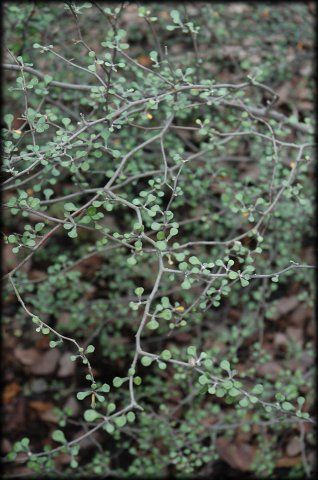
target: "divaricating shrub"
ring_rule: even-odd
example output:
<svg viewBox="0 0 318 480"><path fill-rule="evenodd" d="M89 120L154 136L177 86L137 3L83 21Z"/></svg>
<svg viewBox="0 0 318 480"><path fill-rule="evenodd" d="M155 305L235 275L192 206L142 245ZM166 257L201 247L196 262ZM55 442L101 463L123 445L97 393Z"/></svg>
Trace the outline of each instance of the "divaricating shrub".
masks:
<svg viewBox="0 0 318 480"><path fill-rule="evenodd" d="M313 354L312 335L290 325L289 313L297 304L312 311L313 262L310 252L313 234L313 125L310 92L307 104L299 106L298 92L282 90L286 81L292 82L294 61L302 67L303 88L312 89L306 56L297 58L299 41L312 48L313 29L308 4L274 6L239 4L104 3L88 2L5 4L5 94L3 184L5 261L10 258L5 276L5 335L16 336L21 363L30 367L28 375L47 375L39 366L44 357L27 358L27 352L40 337L49 362L65 360L69 373L56 375L55 366L41 391L23 384L24 396L53 402L54 417L40 439L34 426L15 438L5 460L16 466L21 463L39 477L124 476L177 477L215 474L220 457L234 468L267 478L282 465L280 447L288 439L296 437L298 461L288 466L291 479L310 474L312 466L307 449L312 442L312 396ZM296 301L293 307L280 302L285 298ZM71 395L74 409L65 406Z"/></svg>

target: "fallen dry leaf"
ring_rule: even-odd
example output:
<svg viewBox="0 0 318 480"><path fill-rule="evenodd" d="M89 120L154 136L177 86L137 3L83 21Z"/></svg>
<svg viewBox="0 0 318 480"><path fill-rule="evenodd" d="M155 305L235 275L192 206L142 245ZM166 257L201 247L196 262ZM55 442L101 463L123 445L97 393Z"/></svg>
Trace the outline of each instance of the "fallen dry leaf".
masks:
<svg viewBox="0 0 318 480"><path fill-rule="evenodd" d="M181 342L186 342L190 341L192 337L190 336L192 335L186 332L178 332L176 336L177 340Z"/></svg>
<svg viewBox="0 0 318 480"><path fill-rule="evenodd" d="M137 59L138 63L142 65L147 67L151 66L153 62L152 61L149 56L145 55L140 55Z"/></svg>
<svg viewBox="0 0 318 480"><path fill-rule="evenodd" d="M282 316L292 311L298 306L299 302L298 296L297 295L294 295L290 296L282 297L282 298L275 302L275 307L276 313L272 316L271 320L276 320Z"/></svg>
<svg viewBox="0 0 318 480"><path fill-rule="evenodd" d="M36 375L48 375L54 372L60 357L60 352L56 349L52 349L41 355L39 361L31 366L31 372Z"/></svg>
<svg viewBox="0 0 318 480"><path fill-rule="evenodd" d="M288 327L286 330L287 337L291 340L292 340L298 343L302 343L303 341L303 330L299 328L292 327Z"/></svg>
<svg viewBox="0 0 318 480"><path fill-rule="evenodd" d="M311 313L311 309L304 304L300 304L291 314L289 317L289 322L294 325L299 326L299 327L303 325L306 319L310 317Z"/></svg>
<svg viewBox="0 0 318 480"><path fill-rule="evenodd" d="M306 330L306 334L311 338L315 338L316 334L316 327L315 322L311 319L307 326Z"/></svg>
<svg viewBox="0 0 318 480"><path fill-rule="evenodd" d="M53 423L57 424L59 422L60 418L54 411L53 409L40 413L39 415L42 421Z"/></svg>
<svg viewBox="0 0 318 480"><path fill-rule="evenodd" d="M34 410L38 413L42 413L47 411L53 408L54 405L50 402L38 401L30 401L29 404L30 408Z"/></svg>
<svg viewBox="0 0 318 480"><path fill-rule="evenodd" d="M286 453L289 457L293 457L297 455L301 452L301 444L300 440L298 436L294 436L287 445L286 449Z"/></svg>
<svg viewBox="0 0 318 480"><path fill-rule="evenodd" d="M21 467L19 466L14 468L14 471L15 478L24 477L28 477L31 478L30 475L34 474L34 470L31 469L27 467ZM17 461L15 462L22 461L24 457L25 459L25 454L23 455L18 454ZM20 460L19 457L19 456L21 456ZM14 478L14 477L10 477L13 478Z"/></svg>
<svg viewBox="0 0 318 480"><path fill-rule="evenodd" d="M288 343L288 341L287 336L283 333L279 333L281 332L274 334L274 345L277 347L286 347Z"/></svg>
<svg viewBox="0 0 318 480"><path fill-rule="evenodd" d="M257 368L258 373L262 376L267 375L274 377L281 371L281 367L278 363L273 361L268 361L270 362L267 362L262 365L258 366L258 370Z"/></svg>
<svg viewBox="0 0 318 480"><path fill-rule="evenodd" d="M59 369L57 373L57 376L61 378L73 375L76 367L75 362L72 362L70 358L70 354L71 353L67 352L61 356L59 364Z"/></svg>
<svg viewBox="0 0 318 480"><path fill-rule="evenodd" d="M55 457L55 462L60 465L69 464L71 460L71 456L69 454L65 453L62 453Z"/></svg>
<svg viewBox="0 0 318 480"><path fill-rule="evenodd" d="M50 340L49 336L48 336L44 335L46 336L41 336L36 338L35 347L38 349L42 349L46 350L49 348L49 344Z"/></svg>
<svg viewBox="0 0 318 480"><path fill-rule="evenodd" d="M8 404L7 409L9 410L4 417L5 422L9 425L7 431L14 432L21 429L21 425L24 425L26 420L26 404L25 399L19 396L14 404Z"/></svg>
<svg viewBox="0 0 318 480"><path fill-rule="evenodd" d="M40 353L34 348L24 349L22 347L18 346L14 349L14 354L17 359L24 365L29 366L33 365L40 361L40 357L41 357Z"/></svg>
<svg viewBox="0 0 318 480"><path fill-rule="evenodd" d="M29 403L29 407L37 413L39 417L42 421L54 423L58 423L59 419L53 409L54 409L54 404L50 402L40 401L30 401Z"/></svg>
<svg viewBox="0 0 318 480"><path fill-rule="evenodd" d="M4 273L8 273L9 272L18 265L19 261L17 255L12 252L12 245L6 244L7 245L3 245L3 267ZM27 273L30 269L31 265L31 260L28 260L21 268L22 271Z"/></svg>
<svg viewBox="0 0 318 480"><path fill-rule="evenodd" d="M276 463L276 467L280 468L283 467L285 468L292 467L299 464L301 461L301 456L296 456L298 457L283 457L279 459Z"/></svg>
<svg viewBox="0 0 318 480"><path fill-rule="evenodd" d="M251 465L254 459L256 452L256 448L248 444L236 444L224 438L218 438L216 442L217 450L221 458L226 462L233 468L243 471L248 471L251 469Z"/></svg>
<svg viewBox="0 0 318 480"><path fill-rule="evenodd" d="M5 386L5 387L2 394L2 400L4 404L10 403L16 395L20 392L21 388L16 382L13 382L9 384Z"/></svg>
<svg viewBox="0 0 318 480"><path fill-rule="evenodd" d="M47 276L45 272L41 270L32 269L29 273L29 279L32 280L44 280Z"/></svg>
<svg viewBox="0 0 318 480"><path fill-rule="evenodd" d="M12 448L12 444L11 443L7 438L3 438L1 442L1 452L4 454L6 454L10 452Z"/></svg>

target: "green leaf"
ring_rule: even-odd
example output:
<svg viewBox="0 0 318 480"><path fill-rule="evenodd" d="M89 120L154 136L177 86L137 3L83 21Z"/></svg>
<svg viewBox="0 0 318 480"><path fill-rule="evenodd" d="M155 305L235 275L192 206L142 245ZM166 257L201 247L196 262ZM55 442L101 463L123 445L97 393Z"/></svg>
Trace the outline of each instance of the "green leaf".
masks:
<svg viewBox="0 0 318 480"><path fill-rule="evenodd" d="M135 311L138 310L140 305L138 303L134 302L129 302L129 305L131 309Z"/></svg>
<svg viewBox="0 0 318 480"><path fill-rule="evenodd" d="M172 355L170 351L166 349L167 350L163 350L161 354L161 358L164 360L168 360L171 359Z"/></svg>
<svg viewBox="0 0 318 480"><path fill-rule="evenodd" d="M210 386L208 389L208 393L211 394L215 394L216 392L216 386L214 385Z"/></svg>
<svg viewBox="0 0 318 480"><path fill-rule="evenodd" d="M134 378L134 384L138 385L137 386L141 384L142 382L142 381L141 377L137 376Z"/></svg>
<svg viewBox="0 0 318 480"><path fill-rule="evenodd" d="M86 354L93 353L95 351L95 347L92 345L88 345L85 351Z"/></svg>
<svg viewBox="0 0 318 480"><path fill-rule="evenodd" d="M231 397L235 397L241 394L240 390L239 390L234 387L230 389L229 392L228 392Z"/></svg>
<svg viewBox="0 0 318 480"><path fill-rule="evenodd" d="M171 10L170 15L174 22L178 24L182 23L181 22L180 13L176 10Z"/></svg>
<svg viewBox="0 0 318 480"><path fill-rule="evenodd" d="M131 256L132 257L128 257L127 262L128 265L131 266L136 265L137 261L136 261L135 257Z"/></svg>
<svg viewBox="0 0 318 480"><path fill-rule="evenodd" d="M69 202L64 204L64 209L69 212L74 211L78 210L77 209L77 207L73 204L75 203Z"/></svg>
<svg viewBox="0 0 318 480"><path fill-rule="evenodd" d="M76 459L72 458L70 464L71 468L77 468L78 466L78 461L77 463Z"/></svg>
<svg viewBox="0 0 318 480"><path fill-rule="evenodd" d="M108 393L110 390L110 386L108 384L104 383L99 389L99 391L106 393Z"/></svg>
<svg viewBox="0 0 318 480"><path fill-rule="evenodd" d="M114 412L116 410L116 406L115 403L109 403L107 406L107 412L110 413Z"/></svg>
<svg viewBox="0 0 318 480"><path fill-rule="evenodd" d="M171 306L169 298L164 296L164 297L161 298L161 303L164 308L167 309Z"/></svg>
<svg viewBox="0 0 318 480"><path fill-rule="evenodd" d="M185 262L181 262L179 265L179 269L183 271L189 270L188 269L188 264Z"/></svg>
<svg viewBox="0 0 318 480"><path fill-rule="evenodd" d="M249 400L245 397L243 398L239 401L239 405L244 408L247 407L248 407L249 403Z"/></svg>
<svg viewBox="0 0 318 480"><path fill-rule="evenodd" d="M182 282L181 287L184 289L190 289L191 287L191 282L187 279L186 279Z"/></svg>
<svg viewBox="0 0 318 480"><path fill-rule="evenodd" d="M284 411L290 411L294 410L294 407L290 402L284 401L281 406Z"/></svg>
<svg viewBox="0 0 318 480"><path fill-rule="evenodd" d="M18 455L14 452L9 452L5 458L5 460L11 461L10 462L15 460L17 456Z"/></svg>
<svg viewBox="0 0 318 480"><path fill-rule="evenodd" d="M95 395L97 399L99 402L103 402L105 399L105 397L104 396L99 394L95 392Z"/></svg>
<svg viewBox="0 0 318 480"><path fill-rule="evenodd" d="M170 231L170 237L172 236L176 236L178 233L178 229L176 228L171 228Z"/></svg>
<svg viewBox="0 0 318 480"><path fill-rule="evenodd" d="M162 226L161 224L157 222L153 222L151 225L151 229L155 231L159 231L160 230Z"/></svg>
<svg viewBox="0 0 318 480"><path fill-rule="evenodd" d="M63 432L64 431L58 430L56 430L52 432L52 439L57 442L63 444L67 442L67 441Z"/></svg>
<svg viewBox="0 0 318 480"><path fill-rule="evenodd" d="M68 236L71 238L75 238L79 235L77 235L77 230L75 226L73 229L68 232Z"/></svg>
<svg viewBox="0 0 318 480"><path fill-rule="evenodd" d="M200 375L198 380L201 385L205 385L210 382L207 376L203 374L201 375Z"/></svg>
<svg viewBox="0 0 318 480"><path fill-rule="evenodd" d="M147 324L147 328L151 330L155 330L159 327L159 323L154 319L152 320Z"/></svg>
<svg viewBox="0 0 318 480"><path fill-rule="evenodd" d="M155 51L151 51L149 55L150 59L154 62L156 63L158 60L158 53Z"/></svg>
<svg viewBox="0 0 318 480"><path fill-rule="evenodd" d="M121 415L121 416L116 417L115 416L114 421L119 428L123 427L126 424L127 420L125 415Z"/></svg>
<svg viewBox="0 0 318 480"><path fill-rule="evenodd" d="M196 355L196 347L194 346L189 346L187 349L187 354L190 356L195 357Z"/></svg>
<svg viewBox="0 0 318 480"><path fill-rule="evenodd" d="M53 82L53 77L49 75L44 75L44 79L45 85L48 85L52 80Z"/></svg>
<svg viewBox="0 0 318 480"><path fill-rule="evenodd" d="M257 384L253 387L252 392L252 393L256 395L261 394L263 393L264 389L263 385L259 384Z"/></svg>
<svg viewBox="0 0 318 480"><path fill-rule="evenodd" d="M195 265L201 265L201 263L198 259L197 257L193 256L192 255L189 259L190 264Z"/></svg>
<svg viewBox="0 0 318 480"><path fill-rule="evenodd" d="M48 188L47 188L43 190L43 194L44 194L46 200L48 200L54 193L54 191L52 189Z"/></svg>
<svg viewBox="0 0 318 480"><path fill-rule="evenodd" d="M27 448L29 446L30 442L29 438L25 437L21 439L21 443L23 447Z"/></svg>
<svg viewBox="0 0 318 480"><path fill-rule="evenodd" d="M159 315L160 318L164 318L166 320L170 320L172 318L172 314L171 310L167 309L166 309L162 311Z"/></svg>
<svg viewBox="0 0 318 480"><path fill-rule="evenodd" d="M91 393L91 391L81 391L83 392L78 392L76 396L78 400L82 400L89 396Z"/></svg>
<svg viewBox="0 0 318 480"><path fill-rule="evenodd" d="M34 228L36 229L34 230L38 233L39 232L44 228L45 224L43 223L37 223Z"/></svg>
<svg viewBox="0 0 318 480"><path fill-rule="evenodd" d="M126 414L127 421L131 423L134 422L134 421L136 417L134 412L131 411Z"/></svg>
<svg viewBox="0 0 318 480"><path fill-rule="evenodd" d="M300 396L297 398L297 402L300 407L303 405L304 405L305 401L305 398L302 396Z"/></svg>
<svg viewBox="0 0 318 480"><path fill-rule="evenodd" d="M66 126L70 125L71 121L71 119L69 118L62 118L62 122L65 127L68 127Z"/></svg>
<svg viewBox="0 0 318 480"><path fill-rule="evenodd" d="M231 368L230 365L229 361L227 360L222 360L220 364L220 368L228 372L229 372Z"/></svg>
<svg viewBox="0 0 318 480"><path fill-rule="evenodd" d="M4 116L4 120L7 125L9 131L11 128L11 127L14 117L12 114L7 114Z"/></svg>
<svg viewBox="0 0 318 480"><path fill-rule="evenodd" d="M103 428L108 432L106 433L112 434L115 430L114 424L113 426L111 423L106 423L106 424Z"/></svg>
<svg viewBox="0 0 318 480"><path fill-rule="evenodd" d="M157 241L156 243L156 247L161 251L163 251L167 249L167 245L165 241L159 240L161 241Z"/></svg>
<svg viewBox="0 0 318 480"><path fill-rule="evenodd" d="M89 409L84 412L84 419L88 422L92 422L98 418L101 418L102 416L101 414L96 411L92 409Z"/></svg>
<svg viewBox="0 0 318 480"><path fill-rule="evenodd" d="M219 386L216 390L216 396L219 398L221 398L225 396L226 394L226 390L220 387Z"/></svg>
<svg viewBox="0 0 318 480"><path fill-rule="evenodd" d="M141 362L143 366L147 366L151 365L152 361L153 362L152 358L147 356L143 356L141 359Z"/></svg>
<svg viewBox="0 0 318 480"><path fill-rule="evenodd" d="M123 379L119 377L115 377L113 380L113 383L114 387L118 388L119 387L124 383L124 380Z"/></svg>
<svg viewBox="0 0 318 480"><path fill-rule="evenodd" d="M135 294L139 297L141 297L144 291L144 288L142 287L137 287L135 290Z"/></svg>
<svg viewBox="0 0 318 480"><path fill-rule="evenodd" d="M213 363L212 359L208 358L206 359L205 359L203 363L205 364L203 365L207 368L210 368L213 364Z"/></svg>
<svg viewBox="0 0 318 480"><path fill-rule="evenodd" d="M15 243L17 238L16 236L11 234L11 236L10 234L7 238L8 243L13 244Z"/></svg>
<svg viewBox="0 0 318 480"><path fill-rule="evenodd" d="M258 398L255 396L253 395L249 397L250 402L254 404L256 404L258 402Z"/></svg>

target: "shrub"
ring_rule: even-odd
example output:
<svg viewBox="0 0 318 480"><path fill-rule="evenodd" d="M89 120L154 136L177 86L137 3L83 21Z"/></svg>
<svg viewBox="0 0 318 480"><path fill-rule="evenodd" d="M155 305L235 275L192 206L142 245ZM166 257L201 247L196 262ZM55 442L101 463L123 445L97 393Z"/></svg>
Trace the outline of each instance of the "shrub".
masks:
<svg viewBox="0 0 318 480"><path fill-rule="evenodd" d="M6 104L4 136L3 195L5 210L5 240L16 261L6 274L5 292L13 313L4 320L29 346L34 339L30 330L49 338L49 347L68 354L77 367L70 390L82 408L76 421L64 405L71 392L63 380L50 378L58 424L49 431L52 442L29 437L17 439L6 460L24 463L34 473L56 477L98 475L166 477L211 473L232 441L240 449L236 431L248 437L249 460L242 468L267 478L278 464L280 439L295 431L301 442L302 456L290 475L309 474L311 466L306 457L305 443L310 435L312 395L312 363L302 364L303 355L313 357L312 339L284 335L280 353L271 343L277 331L288 327L288 317L279 321L279 299L293 292L304 306L312 307L313 264L304 257L305 239L312 240L312 115L305 107L298 116L297 97L291 97L293 111L276 106L280 87L292 74L286 52L295 47L290 32L302 32L311 46L313 31L296 22L301 14L309 18L306 4L269 7L263 5L161 4L43 3L18 5L12 2L6 5ZM93 438L93 455L86 455L82 440ZM240 61L232 60L230 40L233 34ZM287 16L286 32L272 45L282 26L282 16ZM67 464L61 467L61 452L69 455ZM252 38L243 51L239 43ZM263 49L264 34L271 48Z"/></svg>

